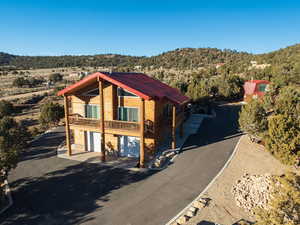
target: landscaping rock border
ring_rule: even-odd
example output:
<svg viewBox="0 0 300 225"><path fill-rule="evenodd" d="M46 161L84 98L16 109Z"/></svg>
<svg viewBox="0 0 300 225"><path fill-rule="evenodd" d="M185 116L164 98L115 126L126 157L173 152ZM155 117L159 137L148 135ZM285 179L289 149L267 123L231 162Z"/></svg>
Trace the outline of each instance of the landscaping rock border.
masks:
<svg viewBox="0 0 300 225"><path fill-rule="evenodd" d="M241 139L244 136L241 136L234 149L231 155L227 161L218 173L206 187L199 195L180 212L167 223L165 224L168 225L181 225L185 223L181 223L181 224L178 222L183 222L184 219L183 219L179 221L177 220L184 215L188 216L186 214L192 206L195 207L198 205L199 207L197 211L197 213L201 211L201 209L205 207L208 204L209 200L207 199L206 198L207 203L203 205L202 199L206 199L205 198L202 198L202 197L206 192L209 188L223 172L227 167L232 160L234 156L238 149Z"/></svg>

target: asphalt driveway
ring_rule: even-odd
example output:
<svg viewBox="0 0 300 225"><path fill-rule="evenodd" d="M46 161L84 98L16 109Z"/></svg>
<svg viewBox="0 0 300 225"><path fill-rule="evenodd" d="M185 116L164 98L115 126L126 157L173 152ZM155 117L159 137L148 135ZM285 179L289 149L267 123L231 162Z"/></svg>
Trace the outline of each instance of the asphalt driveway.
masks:
<svg viewBox="0 0 300 225"><path fill-rule="evenodd" d="M19 225L45 225L93 224L102 225L154 225L165 224L200 193L214 177L223 166L231 154L239 138L239 134L237 126L237 114L240 106L222 106L216 108L217 118L204 120L199 132L189 138L184 147L184 151L176 158L174 163L164 170L156 173L152 172L137 173L115 168L93 164L82 163L56 157L56 147L64 138L64 133L62 127L48 134L33 143L31 148L25 152L19 165L9 176L9 182L13 192L14 206L0 217L1 224L6 225L14 224Z"/></svg>

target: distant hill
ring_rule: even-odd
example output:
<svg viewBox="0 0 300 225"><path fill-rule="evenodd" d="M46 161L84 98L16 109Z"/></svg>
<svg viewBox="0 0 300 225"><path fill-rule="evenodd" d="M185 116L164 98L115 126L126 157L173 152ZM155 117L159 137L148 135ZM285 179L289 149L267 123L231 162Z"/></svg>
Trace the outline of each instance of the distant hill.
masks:
<svg viewBox="0 0 300 225"><path fill-rule="evenodd" d="M289 46L285 48L280 49L269 53L257 55L257 59L266 63L275 64L289 63L293 64L300 63L300 44L294 44L296 45Z"/></svg>
<svg viewBox="0 0 300 225"><path fill-rule="evenodd" d="M128 56L122 55L109 54L97 55L73 56L69 55L63 56L14 56L3 52L0 56L0 66L8 65L16 67L18 69L30 69L45 68L68 67L73 67L77 66L81 67L88 66L103 66L107 67L112 66L132 66L136 64L141 57Z"/></svg>
<svg viewBox="0 0 300 225"><path fill-rule="evenodd" d="M283 63L290 63L294 64L300 62L300 43L292 46L269 53L256 55L244 52L240 52L226 49L222 50L215 48L181 48L166 52L156 56L148 57L142 57L112 54L87 55L79 56L73 56L69 55L63 56L18 56L5 53L0 53L0 66L13 66L19 69L42 68L69 67L80 66L78 67L93 66L99 66L108 67L112 66L123 67L129 67L138 66L160 68L158 67L168 68L187 69L191 68L215 66L216 64L224 63L232 67L247 68L251 60L256 60L262 63L278 64Z"/></svg>
<svg viewBox="0 0 300 225"><path fill-rule="evenodd" d="M9 54L2 52L0 52L0 66L5 66L10 64L17 56Z"/></svg>
<svg viewBox="0 0 300 225"><path fill-rule="evenodd" d="M222 50L215 48L181 48L171 51L169 51L159 55L147 58L141 60L143 65L154 65L158 67L171 68L179 68L202 67L214 66L221 63L239 63L246 60L251 58L252 56L251 54L244 52L239 52L232 50Z"/></svg>

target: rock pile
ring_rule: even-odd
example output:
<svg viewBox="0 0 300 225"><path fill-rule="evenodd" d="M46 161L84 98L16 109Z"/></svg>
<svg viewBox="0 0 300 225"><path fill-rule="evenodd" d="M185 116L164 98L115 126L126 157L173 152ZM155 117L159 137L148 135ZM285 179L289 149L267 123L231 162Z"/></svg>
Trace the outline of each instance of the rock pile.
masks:
<svg viewBox="0 0 300 225"><path fill-rule="evenodd" d="M268 208L268 203L271 197L273 177L267 174L265 175L253 175L245 174L241 179L236 182L232 189L232 193L237 205L242 208L251 213L253 213L253 210L257 207Z"/></svg>
<svg viewBox="0 0 300 225"><path fill-rule="evenodd" d="M171 152L163 152L162 155L161 155L155 159L154 164L153 162L153 167L155 168L159 168L163 167L166 163L167 162L173 158L176 154L174 151L169 151Z"/></svg>

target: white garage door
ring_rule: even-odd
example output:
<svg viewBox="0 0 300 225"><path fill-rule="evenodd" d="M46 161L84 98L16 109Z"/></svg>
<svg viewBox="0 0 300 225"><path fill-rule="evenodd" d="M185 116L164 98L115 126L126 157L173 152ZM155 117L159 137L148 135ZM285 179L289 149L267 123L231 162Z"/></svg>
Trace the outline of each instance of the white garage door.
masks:
<svg viewBox="0 0 300 225"><path fill-rule="evenodd" d="M101 152L101 137L100 133L96 132L87 131L87 137L88 151L95 152Z"/></svg>

